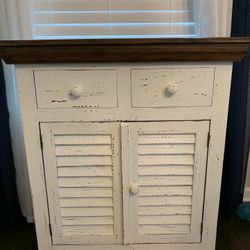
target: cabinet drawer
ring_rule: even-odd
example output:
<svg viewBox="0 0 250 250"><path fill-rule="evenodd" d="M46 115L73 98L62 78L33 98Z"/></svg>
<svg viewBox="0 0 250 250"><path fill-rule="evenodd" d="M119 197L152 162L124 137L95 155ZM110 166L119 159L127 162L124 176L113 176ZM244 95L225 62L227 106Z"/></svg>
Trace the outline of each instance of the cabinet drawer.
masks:
<svg viewBox="0 0 250 250"><path fill-rule="evenodd" d="M213 89L215 69L206 67L208 68L176 68L154 69L136 69L132 70L132 107L151 107L198 106L209 106L212 104L213 94Z"/></svg>
<svg viewBox="0 0 250 250"><path fill-rule="evenodd" d="M117 74L116 70L80 70L76 71L72 70L60 70L56 71L34 71L37 98L38 108L112 108L117 107L118 103L117 92Z"/></svg>

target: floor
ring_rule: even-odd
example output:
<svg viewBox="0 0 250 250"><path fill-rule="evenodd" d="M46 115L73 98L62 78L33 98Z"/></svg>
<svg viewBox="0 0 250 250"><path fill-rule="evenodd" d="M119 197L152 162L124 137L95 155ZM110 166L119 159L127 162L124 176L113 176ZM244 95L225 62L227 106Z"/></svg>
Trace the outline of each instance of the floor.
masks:
<svg viewBox="0 0 250 250"><path fill-rule="evenodd" d="M244 222L235 217L228 218L219 218L217 241L217 245L216 250L250 250L250 222ZM35 233L34 225L25 223L25 221L21 221L18 226L12 227L0 226L0 250L37 250L36 240Z"/></svg>
<svg viewBox="0 0 250 250"><path fill-rule="evenodd" d="M0 225L0 250L37 250L36 237L34 224L29 224L24 221L26 220L22 220L18 225L12 226L6 226Z"/></svg>
<svg viewBox="0 0 250 250"><path fill-rule="evenodd" d="M241 221L241 220L236 217L231 217L227 218L220 218L219 221L218 225L217 242L217 246L216 250L250 250L250 222Z"/></svg>

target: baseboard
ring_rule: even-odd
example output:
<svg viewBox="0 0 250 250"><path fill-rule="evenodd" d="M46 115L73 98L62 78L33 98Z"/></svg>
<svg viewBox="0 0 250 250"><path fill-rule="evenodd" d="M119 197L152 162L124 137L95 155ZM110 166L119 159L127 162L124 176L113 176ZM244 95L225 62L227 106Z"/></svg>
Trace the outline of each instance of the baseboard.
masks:
<svg viewBox="0 0 250 250"><path fill-rule="evenodd" d="M250 202L250 185L249 187L245 187L244 196L243 198L243 202Z"/></svg>

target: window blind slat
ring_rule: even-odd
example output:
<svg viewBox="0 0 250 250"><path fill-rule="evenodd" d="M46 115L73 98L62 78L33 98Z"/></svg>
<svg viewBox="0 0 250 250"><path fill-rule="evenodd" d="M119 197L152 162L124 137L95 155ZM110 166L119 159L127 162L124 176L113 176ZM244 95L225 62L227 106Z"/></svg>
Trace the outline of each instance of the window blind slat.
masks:
<svg viewBox="0 0 250 250"><path fill-rule="evenodd" d="M137 11L144 10L171 10L171 0L133 0L110 0L109 2L109 6L110 10L139 10Z"/></svg>
<svg viewBox="0 0 250 250"><path fill-rule="evenodd" d="M105 10L105 12L90 12L80 13L76 12L52 13L45 12L35 13L35 19L37 24L43 24L48 23L48 19L51 18L54 23L62 24L63 23L95 23L122 22L127 23L142 22L140 23L149 22L170 22L170 20L173 22L189 22L193 14L191 11L182 11L171 13L170 11L162 12L150 11L152 12L131 12L127 11L121 12L112 12L108 14Z"/></svg>
<svg viewBox="0 0 250 250"><path fill-rule="evenodd" d="M177 22L189 22L190 20L190 14L192 17L192 13L185 11L173 13L170 12L160 13L152 11L153 12L148 13L142 12L135 12L131 13L127 12L115 13L111 13L109 16L109 20L111 23L114 22L135 23L133 22L146 23L161 23L166 22L164 23Z"/></svg>
<svg viewBox="0 0 250 250"><path fill-rule="evenodd" d="M170 34L173 35L179 35L177 36L186 35L195 35L195 24L193 23L194 24L186 25L171 25L170 28Z"/></svg>
<svg viewBox="0 0 250 250"><path fill-rule="evenodd" d="M193 0L109 0L109 6L110 10L139 10L137 11L144 10L185 10L192 9L192 4Z"/></svg>
<svg viewBox="0 0 250 250"><path fill-rule="evenodd" d="M111 26L110 28L110 32L111 34L120 35L125 34L127 35L132 34L136 35L137 34L141 35L146 34L160 35L161 34L172 34L172 32L175 34L181 33L188 34L193 33L193 31L191 27L184 27L176 25L164 23L165 24L154 24L140 25L136 24L131 26L127 25L119 25Z"/></svg>
<svg viewBox="0 0 250 250"><path fill-rule="evenodd" d="M108 0L33 0L34 4L34 10L37 11L63 11L67 11L94 10L107 10L108 2Z"/></svg>
<svg viewBox="0 0 250 250"><path fill-rule="evenodd" d="M145 28L142 27L128 28L119 27L115 28L111 28L110 33L113 35L124 35L122 34L129 35L147 35L149 34L149 30L149 29L153 28L154 30L150 32L151 35L159 35L163 33L172 34L171 31L172 30L168 27L151 27L149 26ZM173 30L173 33L176 33L178 36L178 30ZM191 33L187 30L183 30L188 34L190 34Z"/></svg>
<svg viewBox="0 0 250 250"><path fill-rule="evenodd" d="M191 9L192 7L193 0L33 0L34 4L34 9L38 11L44 10L46 11L49 6L50 11L61 10L61 11L66 10L76 11L85 10L106 10L108 5L111 10L168 10L173 9L178 10Z"/></svg>
<svg viewBox="0 0 250 250"><path fill-rule="evenodd" d="M179 25L168 24L166 23L162 24L158 24L148 23L143 25L139 24L132 24L128 25L128 24L123 25L118 23L108 24L91 24L86 24L74 26L70 25L57 25L53 26L49 25L41 25L37 26L37 32L42 35L48 35L49 31L51 35L66 36L77 36L78 34L93 35L108 35L108 32L113 35L137 35L150 34L154 35L167 34L194 34L194 24L186 25L185 26Z"/></svg>
<svg viewBox="0 0 250 250"><path fill-rule="evenodd" d="M193 10L193 0L171 0L171 9L174 10Z"/></svg>
<svg viewBox="0 0 250 250"><path fill-rule="evenodd" d="M65 26L67 25L59 26L43 25L40 25L36 26L36 31L39 35L40 36L76 36L80 34L83 34L87 36L94 35L106 35L106 37L109 33L108 26L99 25L93 26L95 25L87 26L88 25L80 26Z"/></svg>
<svg viewBox="0 0 250 250"><path fill-rule="evenodd" d="M51 23L47 20L53 20L53 23L63 24L64 23L108 23L108 14L106 10L105 12L97 13L87 13L89 12L83 13L76 13L72 12L60 13L49 13L47 12L35 13L35 16L36 24L42 24Z"/></svg>

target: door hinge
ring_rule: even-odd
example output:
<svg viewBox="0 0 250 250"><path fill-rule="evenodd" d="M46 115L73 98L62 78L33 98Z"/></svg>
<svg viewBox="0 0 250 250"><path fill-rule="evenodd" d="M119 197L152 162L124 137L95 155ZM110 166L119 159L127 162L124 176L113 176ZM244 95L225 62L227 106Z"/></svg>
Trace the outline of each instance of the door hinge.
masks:
<svg viewBox="0 0 250 250"><path fill-rule="evenodd" d="M211 136L209 131L207 137L207 149L209 146Z"/></svg>
<svg viewBox="0 0 250 250"><path fill-rule="evenodd" d="M49 232L52 237L52 228L50 222L49 224Z"/></svg>
<svg viewBox="0 0 250 250"><path fill-rule="evenodd" d="M201 222L200 229L200 235L204 234L203 233L203 222Z"/></svg>
<svg viewBox="0 0 250 250"><path fill-rule="evenodd" d="M40 135L40 141L41 149L43 149L43 139L41 133Z"/></svg>

